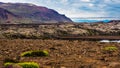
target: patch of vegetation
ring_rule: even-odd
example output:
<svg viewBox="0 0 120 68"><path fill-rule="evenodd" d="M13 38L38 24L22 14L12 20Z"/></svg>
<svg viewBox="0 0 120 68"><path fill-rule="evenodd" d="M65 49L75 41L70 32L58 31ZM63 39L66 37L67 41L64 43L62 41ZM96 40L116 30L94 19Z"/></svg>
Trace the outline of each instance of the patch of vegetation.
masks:
<svg viewBox="0 0 120 68"><path fill-rule="evenodd" d="M108 46L103 49L106 51L117 51L119 49L115 46Z"/></svg>
<svg viewBox="0 0 120 68"><path fill-rule="evenodd" d="M4 66L7 68L10 66L14 65L15 64L19 65L23 68L39 68L39 65L37 63L33 62L25 62L17 63L13 63L7 62L9 63L5 63Z"/></svg>
<svg viewBox="0 0 120 68"><path fill-rule="evenodd" d="M25 38L27 38L26 35L21 34L17 33L4 33L3 35L5 38L12 39Z"/></svg>
<svg viewBox="0 0 120 68"><path fill-rule="evenodd" d="M31 62L25 62L23 63L18 63L18 65L22 66L24 68L39 68L39 65L37 63Z"/></svg>
<svg viewBox="0 0 120 68"><path fill-rule="evenodd" d="M23 57L41 57L48 56L50 54L46 51L44 50L42 51L30 51L24 52L20 55Z"/></svg>
<svg viewBox="0 0 120 68"><path fill-rule="evenodd" d="M56 35L61 36L66 36L70 34L66 31L60 30L56 30Z"/></svg>
<svg viewBox="0 0 120 68"><path fill-rule="evenodd" d="M3 65L7 68L15 63L10 62L7 62Z"/></svg>
<svg viewBox="0 0 120 68"><path fill-rule="evenodd" d="M88 33L89 36L98 35L100 34L100 32L94 29L87 29Z"/></svg>

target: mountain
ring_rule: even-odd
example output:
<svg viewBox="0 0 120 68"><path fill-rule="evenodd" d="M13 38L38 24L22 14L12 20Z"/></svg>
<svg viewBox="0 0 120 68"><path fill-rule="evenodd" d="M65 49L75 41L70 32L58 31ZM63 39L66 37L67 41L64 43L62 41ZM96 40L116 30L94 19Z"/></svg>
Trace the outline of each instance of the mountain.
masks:
<svg viewBox="0 0 120 68"><path fill-rule="evenodd" d="M120 23L120 20L112 20L108 23Z"/></svg>
<svg viewBox="0 0 120 68"><path fill-rule="evenodd" d="M9 23L15 19L19 19L19 16L16 15L2 8L0 8L0 23L4 23L2 22L7 23Z"/></svg>
<svg viewBox="0 0 120 68"><path fill-rule="evenodd" d="M4 3L0 2L0 8L3 8L12 13L15 13L12 15L16 15L22 18L16 20L17 24L18 22L27 23L34 23L32 22L37 23L51 23L66 22L71 22L73 21L64 15L59 14L58 12L52 9L49 9L45 7L33 5L34 4L22 3Z"/></svg>

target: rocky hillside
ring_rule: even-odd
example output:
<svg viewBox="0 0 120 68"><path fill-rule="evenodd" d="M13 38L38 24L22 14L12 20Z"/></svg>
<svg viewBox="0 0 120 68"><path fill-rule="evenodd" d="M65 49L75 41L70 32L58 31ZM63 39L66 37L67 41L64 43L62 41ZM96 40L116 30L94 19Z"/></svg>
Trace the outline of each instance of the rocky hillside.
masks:
<svg viewBox="0 0 120 68"><path fill-rule="evenodd" d="M72 20L71 20L64 15L59 14L59 13L52 9L49 9L45 7L33 5L34 4L19 3L0 3L0 8L4 8L5 9L14 15L17 15L22 18L14 20L15 23L51 23L66 22L72 22ZM1 13L0 15L2 15Z"/></svg>
<svg viewBox="0 0 120 68"><path fill-rule="evenodd" d="M10 23L10 21L14 20L12 19L16 19L20 18L16 15L2 8L0 8L0 23L4 22L5 23Z"/></svg>

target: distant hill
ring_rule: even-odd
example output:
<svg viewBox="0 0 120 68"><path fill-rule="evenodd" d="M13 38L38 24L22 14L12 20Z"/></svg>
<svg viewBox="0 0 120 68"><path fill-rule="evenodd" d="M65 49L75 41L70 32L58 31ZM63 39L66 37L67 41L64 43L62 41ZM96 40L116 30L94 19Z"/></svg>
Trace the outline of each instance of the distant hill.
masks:
<svg viewBox="0 0 120 68"><path fill-rule="evenodd" d="M59 14L58 12L52 9L49 9L45 7L33 5L34 4L22 3L4 3L0 2L0 8L6 10L6 12L9 12L7 13L13 17L10 18L14 18L14 21L12 22L17 23L51 23L66 22L71 22L73 21L64 15ZM1 13L0 15L4 15L4 12L3 14ZM17 16L20 18L15 17ZM1 20L2 18L3 17L0 18Z"/></svg>
<svg viewBox="0 0 120 68"><path fill-rule="evenodd" d="M120 23L120 20L112 20L108 23Z"/></svg>

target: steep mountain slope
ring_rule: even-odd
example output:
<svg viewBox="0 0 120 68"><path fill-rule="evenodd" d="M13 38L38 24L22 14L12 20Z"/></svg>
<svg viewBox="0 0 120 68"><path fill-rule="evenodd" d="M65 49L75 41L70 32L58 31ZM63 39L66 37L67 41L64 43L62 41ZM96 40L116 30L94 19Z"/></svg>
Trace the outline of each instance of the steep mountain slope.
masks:
<svg viewBox="0 0 120 68"><path fill-rule="evenodd" d="M0 8L0 23L4 23L2 22L6 23L10 23L11 22L15 19L19 19L19 16L16 15L2 8Z"/></svg>
<svg viewBox="0 0 120 68"><path fill-rule="evenodd" d="M35 23L39 23L41 22L44 23L42 22L46 23L49 22L50 23L65 22L73 22L71 20L64 15L59 14L59 13L54 10L46 8L47 7L37 6L32 4L22 3L0 3L0 7L5 9L15 14L15 15L19 15L18 16L22 17L23 21L26 20L26 21L30 21Z"/></svg>

